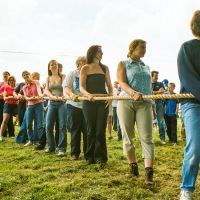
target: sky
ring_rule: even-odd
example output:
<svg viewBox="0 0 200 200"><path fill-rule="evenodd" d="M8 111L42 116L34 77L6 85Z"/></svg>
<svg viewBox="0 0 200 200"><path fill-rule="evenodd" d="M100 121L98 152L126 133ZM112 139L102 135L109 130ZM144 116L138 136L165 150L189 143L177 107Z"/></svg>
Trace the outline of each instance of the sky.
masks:
<svg viewBox="0 0 200 200"><path fill-rule="evenodd" d="M18 82L23 81L20 73L24 70L31 72L39 72L41 75L41 82L45 81L47 77L48 62L53 59L63 65L63 73L67 74L70 71L76 69L75 62L78 56L86 55L88 48L93 45L102 45L103 55L102 63L109 67L112 82L116 80L116 70L119 62L126 59L130 42L135 39L144 39L147 43L147 51L145 57L141 59L149 66L151 71L155 70L159 71L159 82L166 78L170 82L174 82L177 86L175 91L179 93L179 82L176 62L178 52L182 43L186 41L194 38L190 30L190 21L195 10L200 9L200 0L105 0L96 1L90 0L0 0L0 75L4 71L8 71L15 76Z"/></svg>

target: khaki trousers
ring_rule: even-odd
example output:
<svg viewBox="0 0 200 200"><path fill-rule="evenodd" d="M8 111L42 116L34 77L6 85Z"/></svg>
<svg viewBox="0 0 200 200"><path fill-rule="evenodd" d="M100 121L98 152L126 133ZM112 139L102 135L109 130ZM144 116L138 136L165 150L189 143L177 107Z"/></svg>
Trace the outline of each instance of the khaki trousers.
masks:
<svg viewBox="0 0 200 200"><path fill-rule="evenodd" d="M144 102L130 102L122 100L118 102L117 109L117 113L122 133L123 145L123 151L125 155L134 155L135 153L135 147L134 143L135 139L135 123L136 123L142 148L142 157L147 159L151 159L154 160L154 147L152 131L152 106L150 103Z"/></svg>

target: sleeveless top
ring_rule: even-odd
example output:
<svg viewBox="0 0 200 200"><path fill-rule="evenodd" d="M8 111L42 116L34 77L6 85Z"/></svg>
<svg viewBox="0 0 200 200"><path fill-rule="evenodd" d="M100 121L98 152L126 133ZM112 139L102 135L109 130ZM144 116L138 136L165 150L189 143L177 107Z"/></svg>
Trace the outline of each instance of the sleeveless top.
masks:
<svg viewBox="0 0 200 200"><path fill-rule="evenodd" d="M62 83L62 79L61 79L57 82L59 83L53 83L49 82L49 90L51 91L52 95L61 97L62 95L63 97L63 90Z"/></svg>
<svg viewBox="0 0 200 200"><path fill-rule="evenodd" d="M89 93L94 94L107 94L105 86L106 82L106 79L105 74L89 74L88 76L87 74L86 85L86 89Z"/></svg>
<svg viewBox="0 0 200 200"><path fill-rule="evenodd" d="M125 68L126 74L127 84L134 90L142 93L145 95L152 95L152 89L151 76L149 67L142 62L137 62L129 58L128 60L122 61L123 64ZM120 96L131 96L122 90L122 93L121 91ZM153 101L148 99L144 100L148 102L150 103L153 103ZM134 100L130 100L128 101L135 102L135 100Z"/></svg>

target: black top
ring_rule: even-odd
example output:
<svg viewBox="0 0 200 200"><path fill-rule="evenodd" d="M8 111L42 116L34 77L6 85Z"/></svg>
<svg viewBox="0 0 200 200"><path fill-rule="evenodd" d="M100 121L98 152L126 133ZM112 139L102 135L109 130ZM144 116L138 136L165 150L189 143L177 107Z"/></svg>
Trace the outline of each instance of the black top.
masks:
<svg viewBox="0 0 200 200"><path fill-rule="evenodd" d="M24 95L23 90L23 86L26 84L24 82L20 82L22 83L19 83L17 87L16 86L15 91L18 95L19 92L23 97ZM19 102L24 102L27 100L23 99L25 100L20 99Z"/></svg>
<svg viewBox="0 0 200 200"><path fill-rule="evenodd" d="M94 94L107 94L105 87L106 81L106 79L105 74L89 74L91 75L87 75L86 85L86 89L89 93Z"/></svg>
<svg viewBox="0 0 200 200"><path fill-rule="evenodd" d="M192 102L200 104L200 54L200 41L196 39L193 39L182 44L181 48L180 48L177 61L179 78L180 80L180 86L181 84L180 93L182 94L186 93L190 93L196 97L196 99L191 99L193 98L187 99L180 99L182 105L183 104L187 102Z"/></svg>
<svg viewBox="0 0 200 200"><path fill-rule="evenodd" d="M154 82L156 83L152 83L152 87L153 91L157 91L161 88L165 88L163 83L161 82ZM158 99L154 101L156 102L154 103L160 103L164 101Z"/></svg>

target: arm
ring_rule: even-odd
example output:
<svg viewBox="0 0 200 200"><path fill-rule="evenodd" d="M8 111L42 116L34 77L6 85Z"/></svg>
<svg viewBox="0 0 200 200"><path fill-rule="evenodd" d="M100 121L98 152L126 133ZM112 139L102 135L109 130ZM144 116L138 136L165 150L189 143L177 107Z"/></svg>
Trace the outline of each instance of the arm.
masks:
<svg viewBox="0 0 200 200"><path fill-rule="evenodd" d="M126 74L125 67L123 65L121 61L118 65L117 72L117 78L120 85L122 89L136 100L142 100L142 94L136 91L130 87L127 83Z"/></svg>
<svg viewBox="0 0 200 200"><path fill-rule="evenodd" d="M153 95L162 94L164 94L165 90L164 85L163 83L159 82L159 85L160 87L158 91L153 91Z"/></svg>
<svg viewBox="0 0 200 200"><path fill-rule="evenodd" d="M31 101L35 99L31 97L28 97L24 88L23 86L23 88L24 97L27 101Z"/></svg>
<svg viewBox="0 0 200 200"><path fill-rule="evenodd" d="M35 81L37 92L39 97L42 97L43 95L41 89L41 87L39 81Z"/></svg>
<svg viewBox="0 0 200 200"><path fill-rule="evenodd" d="M81 93L85 96L87 96L89 101L94 101L93 96L93 95L88 92L85 88L85 87L87 76L88 65L86 65L82 67L80 73L80 89Z"/></svg>
<svg viewBox="0 0 200 200"><path fill-rule="evenodd" d="M105 75L106 79L106 83L108 90L108 95L111 95L112 97L113 93L113 88L111 82L109 68L106 66L105 65L106 71ZM111 106L112 100L106 100L106 107L107 107Z"/></svg>
<svg viewBox="0 0 200 200"><path fill-rule="evenodd" d="M162 94L164 94L165 90L162 86L158 91L153 91L153 95Z"/></svg>
<svg viewBox="0 0 200 200"><path fill-rule="evenodd" d="M106 78L106 82L108 89L108 94L112 96L113 94L113 89L111 81L110 76L109 68L106 66L105 65L106 69L106 75L105 73Z"/></svg>
<svg viewBox="0 0 200 200"><path fill-rule="evenodd" d="M20 87L21 84L18 84L13 93L14 98L18 99L22 99L22 95L20 93L20 89L21 85Z"/></svg>
<svg viewBox="0 0 200 200"><path fill-rule="evenodd" d="M185 89L187 92L192 93L200 102L200 92L199 94L200 88L200 73L199 64L200 60L199 55L199 49L196 48L192 46L192 41L185 43L181 46L181 47L179 51L177 62L178 68L178 72L181 85L181 87ZM198 46L199 47L200 49L200 46Z"/></svg>

